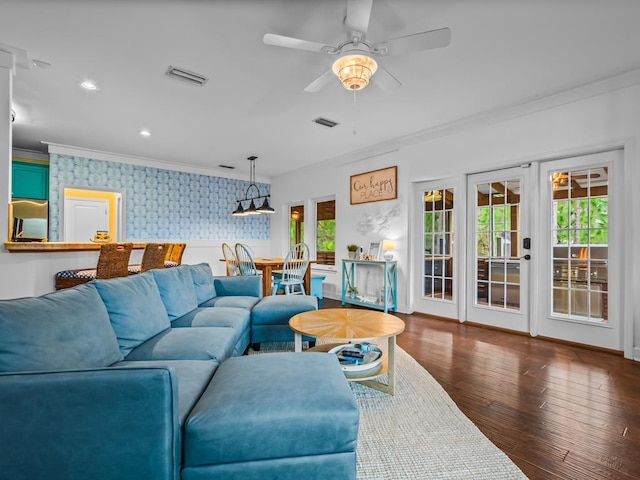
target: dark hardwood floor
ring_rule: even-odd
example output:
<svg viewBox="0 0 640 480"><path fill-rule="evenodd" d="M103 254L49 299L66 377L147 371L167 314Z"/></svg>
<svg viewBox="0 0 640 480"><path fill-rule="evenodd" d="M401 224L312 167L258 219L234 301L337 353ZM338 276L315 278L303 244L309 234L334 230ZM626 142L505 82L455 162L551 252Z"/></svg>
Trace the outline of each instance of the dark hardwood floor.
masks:
<svg viewBox="0 0 640 480"><path fill-rule="evenodd" d="M406 329L397 339L397 344L419 362L444 388L459 407L490 440L509 456L530 479L621 480L640 479L640 363L609 353L419 315L396 314L406 323ZM325 299L321 308L339 308L341 302Z"/></svg>

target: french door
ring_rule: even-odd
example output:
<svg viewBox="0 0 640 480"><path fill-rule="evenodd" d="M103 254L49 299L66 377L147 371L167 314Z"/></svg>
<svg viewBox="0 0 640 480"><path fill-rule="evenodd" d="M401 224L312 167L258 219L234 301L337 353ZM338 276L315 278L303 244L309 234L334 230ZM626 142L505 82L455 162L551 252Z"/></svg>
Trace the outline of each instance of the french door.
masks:
<svg viewBox="0 0 640 480"><path fill-rule="evenodd" d="M457 254L460 249L457 242L461 228L459 217L464 218L457 213L463 210L464 196L459 194L463 189L459 187L459 179L449 179L420 183L416 185L415 205L417 205L419 218L414 233L415 256L418 260L415 271L414 290L414 306L417 311L450 318L458 318L459 312L457 301L464 296L458 293L459 280L457 272L460 271Z"/></svg>
<svg viewBox="0 0 640 480"><path fill-rule="evenodd" d="M621 201L623 189L620 172L623 159L623 150L617 150L542 163L540 170L541 206L540 229L543 234L541 256L545 261L540 264L539 291L545 294L540 298L541 310L536 331L540 335L622 351L621 297L622 239L623 218Z"/></svg>
<svg viewBox="0 0 640 480"><path fill-rule="evenodd" d="M466 319L473 322L511 330L530 332L529 313L531 244L532 240L530 232L531 202L529 198L531 170L530 166L524 166L471 175L467 179L467 264Z"/></svg>

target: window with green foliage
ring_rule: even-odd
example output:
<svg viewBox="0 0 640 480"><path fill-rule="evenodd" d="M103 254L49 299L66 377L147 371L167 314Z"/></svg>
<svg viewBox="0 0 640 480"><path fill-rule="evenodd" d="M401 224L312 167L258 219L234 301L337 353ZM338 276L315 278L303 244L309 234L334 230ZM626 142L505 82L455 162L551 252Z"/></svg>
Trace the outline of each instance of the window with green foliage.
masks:
<svg viewBox="0 0 640 480"><path fill-rule="evenodd" d="M304 243L304 205L293 205L290 207L289 224L289 246L291 247L298 243Z"/></svg>
<svg viewBox="0 0 640 480"><path fill-rule="evenodd" d="M329 265L335 265L335 229L336 225L335 218L335 200L316 201L316 258L318 264Z"/></svg>

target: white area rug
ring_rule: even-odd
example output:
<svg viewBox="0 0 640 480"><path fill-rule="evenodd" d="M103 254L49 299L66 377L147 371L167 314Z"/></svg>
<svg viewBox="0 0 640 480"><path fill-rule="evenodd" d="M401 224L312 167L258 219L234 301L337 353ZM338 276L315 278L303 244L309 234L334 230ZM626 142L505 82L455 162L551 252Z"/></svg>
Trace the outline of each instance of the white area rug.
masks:
<svg viewBox="0 0 640 480"><path fill-rule="evenodd" d="M350 384L361 410L357 457L358 480L411 479L509 480L527 478L507 456L485 437L482 433L460 410L434 378L400 347L396 349L396 395L392 396L353 382ZM285 343L263 344L261 352L293 350L293 345ZM386 382L386 376L380 378Z"/></svg>

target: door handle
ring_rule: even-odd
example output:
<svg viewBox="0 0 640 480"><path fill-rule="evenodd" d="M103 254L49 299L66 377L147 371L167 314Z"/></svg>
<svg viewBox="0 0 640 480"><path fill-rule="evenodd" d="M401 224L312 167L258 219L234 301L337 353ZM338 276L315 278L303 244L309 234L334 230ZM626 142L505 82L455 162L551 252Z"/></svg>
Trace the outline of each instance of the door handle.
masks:
<svg viewBox="0 0 640 480"><path fill-rule="evenodd" d="M531 259L531 255L529 254L527 254L519 258L522 259L529 260Z"/></svg>

